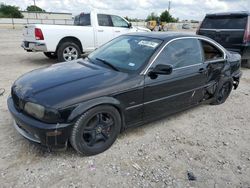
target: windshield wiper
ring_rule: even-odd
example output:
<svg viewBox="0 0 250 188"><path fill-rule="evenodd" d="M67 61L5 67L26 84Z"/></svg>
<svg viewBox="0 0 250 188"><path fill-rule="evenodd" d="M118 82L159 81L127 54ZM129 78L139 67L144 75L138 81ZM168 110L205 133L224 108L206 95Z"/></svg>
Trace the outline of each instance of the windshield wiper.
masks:
<svg viewBox="0 0 250 188"><path fill-rule="evenodd" d="M100 61L104 64L108 66L114 70L119 72L120 70L113 65L107 61L103 59L99 58L96 58L96 60Z"/></svg>
<svg viewBox="0 0 250 188"><path fill-rule="evenodd" d="M86 58L90 61L88 62L94 63L91 58L90 59L87 55Z"/></svg>

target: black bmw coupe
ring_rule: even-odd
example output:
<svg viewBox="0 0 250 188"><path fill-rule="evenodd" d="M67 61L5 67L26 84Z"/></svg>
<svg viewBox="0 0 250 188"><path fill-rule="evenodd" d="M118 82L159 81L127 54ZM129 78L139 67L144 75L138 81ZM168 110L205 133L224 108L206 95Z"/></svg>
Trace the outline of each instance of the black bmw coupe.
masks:
<svg viewBox="0 0 250 188"><path fill-rule="evenodd" d="M176 33L152 33L145 33L127 34L114 39L93 52L84 59L54 65L32 71L22 76L14 82L8 102L8 107L14 119L14 126L20 134L32 141L49 148L66 148L68 141L80 154L93 155L105 151L113 144L119 133L129 127L137 126L197 105L203 102L216 105L224 103L233 88L236 89L239 83L241 75L240 67L241 59L239 54L227 51L219 44L211 39L201 36Z"/></svg>

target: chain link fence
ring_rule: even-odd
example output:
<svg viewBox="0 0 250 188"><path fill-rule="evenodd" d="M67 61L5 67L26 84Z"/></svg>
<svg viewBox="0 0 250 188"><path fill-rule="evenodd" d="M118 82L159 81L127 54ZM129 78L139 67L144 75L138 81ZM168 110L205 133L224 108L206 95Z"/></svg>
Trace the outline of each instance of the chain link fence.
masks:
<svg viewBox="0 0 250 188"><path fill-rule="evenodd" d="M13 29L22 27L27 24L48 24L65 25L73 25L73 20L71 19L27 19L9 18L0 18L0 28L13 28Z"/></svg>

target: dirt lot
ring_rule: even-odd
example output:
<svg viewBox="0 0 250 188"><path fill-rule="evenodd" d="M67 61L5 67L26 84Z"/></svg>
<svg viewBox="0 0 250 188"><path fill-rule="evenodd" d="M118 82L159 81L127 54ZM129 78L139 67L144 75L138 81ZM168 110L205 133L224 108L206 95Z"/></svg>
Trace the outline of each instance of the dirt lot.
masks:
<svg viewBox="0 0 250 188"><path fill-rule="evenodd" d="M238 89L233 92L225 104L218 106L203 105L150 124L134 129L128 130L121 134L113 146L107 151L99 155L91 157L83 157L79 155L70 147L67 151L50 153L30 143L17 133L12 124L12 119L7 109L6 102L7 98L10 93L10 87L14 80L24 73L37 68L47 66L55 63L39 53L26 53L20 46L22 36L20 30L0 30L0 88L6 88L5 96L0 96L0 179L1 187L217 187L250 187L250 114L250 69L243 69L244 74ZM197 179L193 181L188 180L187 172L192 172Z"/></svg>

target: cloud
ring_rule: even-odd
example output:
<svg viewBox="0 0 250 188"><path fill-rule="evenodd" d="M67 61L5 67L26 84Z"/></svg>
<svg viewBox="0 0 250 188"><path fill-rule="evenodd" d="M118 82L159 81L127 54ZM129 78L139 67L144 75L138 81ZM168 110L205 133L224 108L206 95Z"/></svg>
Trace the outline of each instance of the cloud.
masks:
<svg viewBox="0 0 250 188"><path fill-rule="evenodd" d="M54 12L68 12L73 13L73 15L79 14L81 12L88 12L92 10L109 13L118 14L122 16L126 16L134 18L146 18L152 11L160 15L160 13L167 9L169 1L167 0L101 0L103 1L95 0L36 0L36 4L43 9L47 11ZM204 17L206 13L220 12L233 11L250 11L250 0L171 0L171 7L170 11L173 16L182 19L193 19L200 20ZM31 0L0 0L0 2L13 5L19 6L23 10L34 2Z"/></svg>

